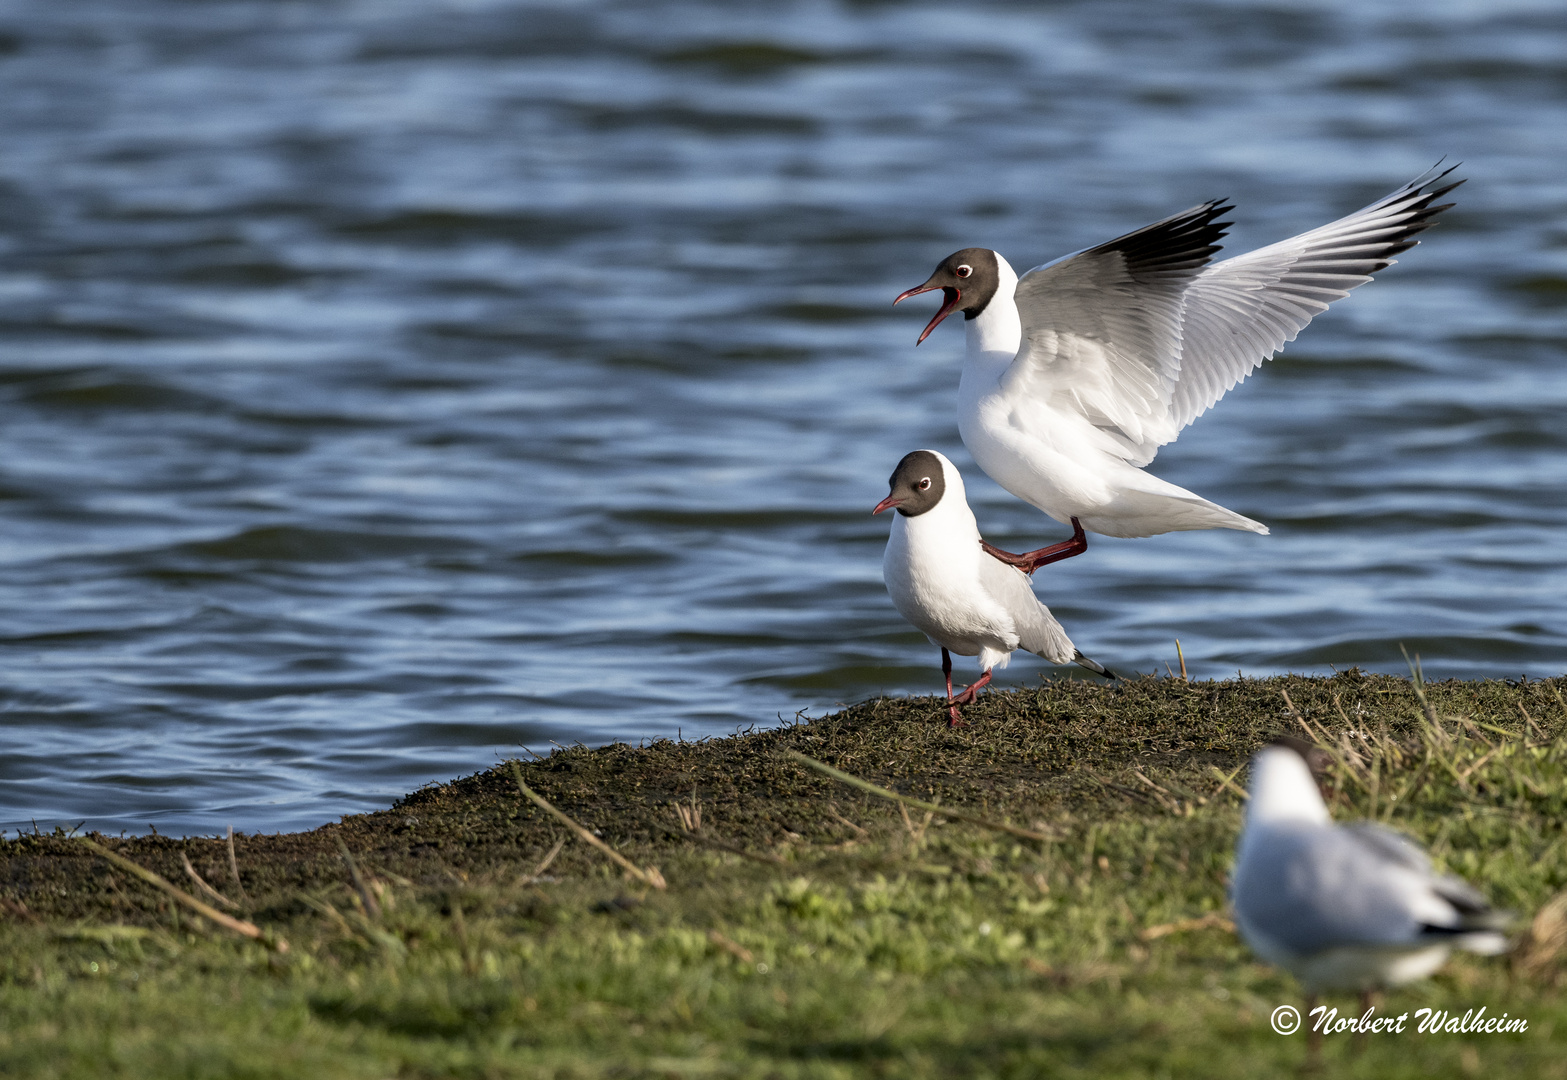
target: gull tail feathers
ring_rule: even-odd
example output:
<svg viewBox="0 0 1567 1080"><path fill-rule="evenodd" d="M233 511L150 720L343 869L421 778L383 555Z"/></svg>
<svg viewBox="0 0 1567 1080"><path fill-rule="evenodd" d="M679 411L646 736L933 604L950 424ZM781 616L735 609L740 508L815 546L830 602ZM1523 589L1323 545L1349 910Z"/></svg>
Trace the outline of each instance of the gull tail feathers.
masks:
<svg viewBox="0 0 1567 1080"><path fill-rule="evenodd" d="M1225 528L1267 535L1270 531L1265 525L1198 496L1175 485L1158 481L1161 490L1124 490L1109 507L1110 513L1104 516L1090 515L1079 518L1084 528L1109 536L1130 538L1151 536L1168 532Z"/></svg>
<svg viewBox="0 0 1567 1080"><path fill-rule="evenodd" d="M1080 651L1074 651L1073 662L1085 668L1109 679L1114 680L1119 679L1118 675L1085 655Z"/></svg>
<svg viewBox="0 0 1567 1080"><path fill-rule="evenodd" d="M1434 890L1457 909L1459 917L1455 924L1446 926L1421 924L1421 937L1427 939L1444 939L1454 947L1482 955L1499 955L1509 950L1510 946L1506 932L1516 919L1512 912L1492 908L1472 886L1456 878L1438 878Z"/></svg>
<svg viewBox="0 0 1567 1080"><path fill-rule="evenodd" d="M1437 942L1481 955L1500 955L1510 950L1510 944L1505 934L1496 929L1477 929L1466 926L1452 927L1421 925L1419 939L1424 942Z"/></svg>

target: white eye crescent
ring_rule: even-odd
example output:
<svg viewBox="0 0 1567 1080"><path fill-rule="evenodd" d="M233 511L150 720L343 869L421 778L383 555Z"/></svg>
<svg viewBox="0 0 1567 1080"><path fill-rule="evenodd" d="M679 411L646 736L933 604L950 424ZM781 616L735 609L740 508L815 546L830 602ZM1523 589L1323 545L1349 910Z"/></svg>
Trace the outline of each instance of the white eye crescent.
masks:
<svg viewBox="0 0 1567 1080"><path fill-rule="evenodd" d="M968 278L972 273L972 267L966 264L962 264L957 267L954 272L957 277L962 278Z"/></svg>
<svg viewBox="0 0 1567 1080"><path fill-rule="evenodd" d="M919 490L928 490L931 486L931 479L927 477L920 480L917 486Z"/></svg>

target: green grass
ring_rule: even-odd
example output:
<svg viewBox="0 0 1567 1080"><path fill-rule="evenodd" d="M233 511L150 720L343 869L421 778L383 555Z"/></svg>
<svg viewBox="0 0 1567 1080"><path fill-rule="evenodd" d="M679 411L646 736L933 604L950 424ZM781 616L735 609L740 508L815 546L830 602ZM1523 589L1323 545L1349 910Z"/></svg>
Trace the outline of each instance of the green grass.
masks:
<svg viewBox="0 0 1567 1080"><path fill-rule="evenodd" d="M1219 782L1274 732L1304 734L1280 690L1336 750L1327 789L1337 817L1377 816L1431 846L1435 859L1520 915L1521 946L1511 958L1457 958L1434 979L1388 994L1382 1014L1481 1006L1529 1019L1526 1035L1374 1035L1358 1054L1345 1035L1327 1038L1327 1075L1567 1077L1567 924L1534 914L1567 884L1567 710L1554 683L1456 682L1428 686L1429 714L1410 681L1350 672L1341 676L1197 683L1150 679L1109 687L1073 681L985 697L967 713L973 726L949 732L934 699L872 701L812 722L715 741L564 750L522 767L527 784L641 866L657 865L669 888L643 886L572 837L537 881L529 878L567 830L520 796L508 766L411 795L394 808L301 835L239 837L236 850L250 918L289 945L285 953L216 928L66 837L25 836L0 843L0 1074L35 1077L435 1077L1268 1076L1300 1070L1306 1039L1272 1033L1270 1011L1301 999L1291 978L1257 963L1224 924L1225 883L1243 804ZM180 853L215 887L237 897L221 840L96 839L192 892ZM878 784L1048 834L1042 843L914 812L820 776L778 753L790 748ZM684 831L676 803L700 811L702 843ZM350 848L366 885L356 889L338 842Z"/></svg>

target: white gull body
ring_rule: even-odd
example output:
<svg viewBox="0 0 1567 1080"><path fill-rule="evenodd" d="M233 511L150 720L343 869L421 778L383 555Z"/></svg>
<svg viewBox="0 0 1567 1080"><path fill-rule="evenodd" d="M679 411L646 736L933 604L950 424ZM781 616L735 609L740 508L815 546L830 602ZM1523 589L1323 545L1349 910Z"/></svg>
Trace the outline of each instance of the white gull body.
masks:
<svg viewBox="0 0 1567 1080"><path fill-rule="evenodd" d="M1209 266L1226 223L1215 220L1230 207L1212 201L1119 238L1018 275L999 253L970 248L949 257L926 284L899 297L943 287L949 300L925 333L954 309L966 312L966 357L959 388L959 429L964 443L981 469L1006 490L1064 524L1077 517L1085 529L1116 537L1142 537L1170 531L1223 527L1267 534L1266 526L1143 471L1159 450L1260 364L1274 355L1318 314L1393 260L1443 207L1431 203L1456 184L1433 188L1446 174L1422 177L1344 219L1272 245Z"/></svg>
<svg viewBox="0 0 1567 1080"><path fill-rule="evenodd" d="M1238 845L1231 896L1239 933L1262 959L1292 972L1312 994L1325 990L1372 990L1420 979L1437 971L1455 947L1485 954L1505 952L1507 942L1497 928L1503 919L1474 888L1459 879L1435 873L1426 855L1406 837L1373 823L1334 825L1305 759L1297 750L1276 743L1259 752L1253 762L1245 825Z"/></svg>
<svg viewBox="0 0 1567 1080"><path fill-rule="evenodd" d="M1008 665L1012 651L1021 648L1059 665L1086 661L1048 608L1035 597L1027 574L988 555L980 545L981 534L968 503L961 474L943 454L926 450L940 466L944 488L934 506L914 516L895 514L883 560L883 579L898 612L937 645L963 656L978 656L981 672ZM1088 660L1083 666L1104 670Z"/></svg>

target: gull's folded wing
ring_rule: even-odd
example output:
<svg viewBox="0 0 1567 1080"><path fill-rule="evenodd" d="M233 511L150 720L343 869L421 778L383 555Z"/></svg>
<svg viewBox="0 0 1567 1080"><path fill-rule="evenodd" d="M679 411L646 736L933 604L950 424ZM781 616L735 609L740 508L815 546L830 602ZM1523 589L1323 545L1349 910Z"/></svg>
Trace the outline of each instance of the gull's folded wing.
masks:
<svg viewBox="0 0 1567 1080"><path fill-rule="evenodd" d="M985 554L980 561L980 580L983 587L992 598L1004 607L1012 619L1022 648L1059 665L1071 662L1076 651L1066 632L1045 606L1038 601L1028 578L1023 572Z"/></svg>

